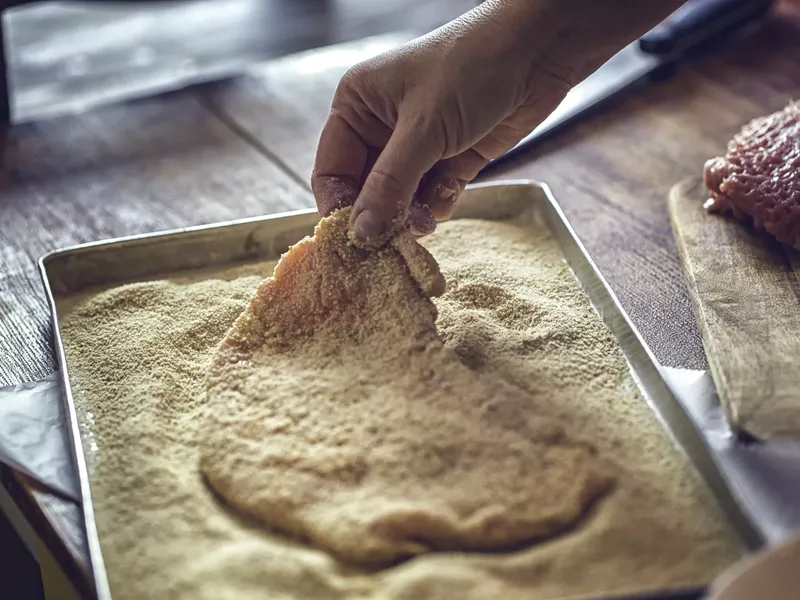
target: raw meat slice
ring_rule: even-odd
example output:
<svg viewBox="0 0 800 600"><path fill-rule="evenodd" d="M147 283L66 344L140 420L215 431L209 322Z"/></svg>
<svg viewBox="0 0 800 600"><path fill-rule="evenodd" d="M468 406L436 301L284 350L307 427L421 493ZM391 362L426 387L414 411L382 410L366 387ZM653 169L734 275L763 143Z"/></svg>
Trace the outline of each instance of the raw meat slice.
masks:
<svg viewBox="0 0 800 600"><path fill-rule="evenodd" d="M765 230L780 242L800 248L800 105L791 102L784 110L751 121L729 142L726 156L708 160L705 166L704 179L711 196L705 206L710 210L729 213L739 220L751 220L757 229Z"/></svg>

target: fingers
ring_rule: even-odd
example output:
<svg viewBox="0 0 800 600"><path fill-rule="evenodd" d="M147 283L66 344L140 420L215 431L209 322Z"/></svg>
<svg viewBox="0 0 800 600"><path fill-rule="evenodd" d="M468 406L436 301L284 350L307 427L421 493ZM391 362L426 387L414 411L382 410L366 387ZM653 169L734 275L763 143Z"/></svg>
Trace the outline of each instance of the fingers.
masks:
<svg viewBox="0 0 800 600"><path fill-rule="evenodd" d="M437 221L443 221L452 217L459 196L469 182L473 180L489 161L474 150L468 150L449 159L439 162L431 173L428 181L421 193L419 199L420 203L428 207Z"/></svg>
<svg viewBox="0 0 800 600"><path fill-rule="evenodd" d="M450 218L455 208L455 204L461 190L460 184L453 172L443 164L448 161L443 161L434 170L419 196L419 204L427 207L435 221L442 221Z"/></svg>
<svg viewBox="0 0 800 600"><path fill-rule="evenodd" d="M338 114L332 112L322 131L317 150L311 184L320 214L327 216L337 209L354 204L358 196L363 175L369 160L369 148L358 133Z"/></svg>
<svg viewBox="0 0 800 600"><path fill-rule="evenodd" d="M312 177L312 188L319 211L324 217L338 209L355 203L366 179L368 179L381 154L379 150L364 140L362 136L339 115L331 114L323 130L317 151L315 168ZM408 207L408 226L412 234L419 237L427 235L434 231L436 223L436 216L427 205L415 203ZM386 223L373 211L362 218L368 231L382 230ZM433 202L432 206L437 207L442 203Z"/></svg>
<svg viewBox="0 0 800 600"><path fill-rule="evenodd" d="M433 233L436 227L436 219L430 208L423 204L417 202L413 202L410 207L407 221L409 230L411 234L417 237L422 237Z"/></svg>
<svg viewBox="0 0 800 600"><path fill-rule="evenodd" d="M474 150L468 150L449 159L437 162L440 152L437 143L424 134L424 129L400 122L381 152L370 143L381 140L366 140L340 114L332 113L323 129L318 148L312 182L312 187L320 213L325 216L342 207L355 204L352 220L354 236L361 241L373 239L377 246L407 221L411 233L417 236L428 235L435 230L436 222L446 220L452 216L457 200L467 183L476 177L489 160Z"/></svg>
<svg viewBox="0 0 800 600"><path fill-rule="evenodd" d="M430 132L430 128L420 126L412 120L400 118L395 130L368 175L354 207L352 218L352 232L357 240L373 245L382 245L397 229L404 225L409 214L411 202L425 173L435 165L442 153L441 143Z"/></svg>

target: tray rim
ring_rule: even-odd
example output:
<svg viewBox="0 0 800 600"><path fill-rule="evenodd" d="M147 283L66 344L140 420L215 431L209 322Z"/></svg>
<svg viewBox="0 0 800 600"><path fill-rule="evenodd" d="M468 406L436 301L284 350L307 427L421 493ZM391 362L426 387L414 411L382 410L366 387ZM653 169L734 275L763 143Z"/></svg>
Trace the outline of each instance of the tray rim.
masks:
<svg viewBox="0 0 800 600"><path fill-rule="evenodd" d="M49 264L54 260L87 250L158 239L179 235L250 224L257 224L286 218L319 214L316 208L308 208L264 215L110 238L68 246L45 253L38 259L37 264L51 314L53 329L54 349L59 369L59 377L75 467L79 482L81 506L89 552L90 583L98 600L112 600L112 596L95 519L88 469L82 443L76 405L72 393L66 355L58 319L57 303L49 272ZM505 179L469 184L464 191L506 187L535 189L541 194L569 236L631 336L646 360L646 367L653 370L669 395L696 435L704 453L711 459L714 470L718 472L707 443L683 410L663 376L660 365L577 234L546 183L530 179ZM625 352L625 358L638 389L643 392L643 398L686 459L695 470L716 501L720 503L717 492L708 481L704 472L677 439L670 424L666 422L659 408L646 398L644 387ZM702 593L699 589L632 596L609 598L605 600L666 600L688 597L683 594ZM760 547L763 543L755 528L743 513L741 517L752 530L753 540L740 530L740 525L729 523L740 539L750 549ZM575 276L594 308L594 302L580 280ZM578 600L586 595L565 597L561 600ZM612 332L621 348L623 342ZM729 517L725 508L720 505L720 510ZM605 324L604 315L599 315Z"/></svg>

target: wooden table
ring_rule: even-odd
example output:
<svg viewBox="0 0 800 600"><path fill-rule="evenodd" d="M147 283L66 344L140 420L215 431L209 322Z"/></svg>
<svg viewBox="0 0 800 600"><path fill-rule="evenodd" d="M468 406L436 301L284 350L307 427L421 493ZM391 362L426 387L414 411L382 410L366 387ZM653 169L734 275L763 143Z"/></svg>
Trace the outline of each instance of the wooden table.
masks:
<svg viewBox="0 0 800 600"><path fill-rule="evenodd" d="M110 237L313 206L308 181L317 138L336 83L350 62L398 42L400 38L383 38L350 46L350 50L327 55L324 68L311 57L294 57L253 69L246 77L13 129L9 134L0 190L0 385L43 377L55 368L51 347L51 326L34 261L43 253L62 246ZM660 361L669 367L704 368L705 360L672 238L666 204L668 189L677 181L700 174L704 160L723 151L726 141L749 119L780 108L793 98L800 98L800 3L785 0L769 23L751 38L735 41L713 55L680 72L674 79L644 90L564 132L487 175L485 179L532 178L549 183L579 235ZM78 507L41 492L6 471L2 480L64 568L78 582L86 559Z"/></svg>

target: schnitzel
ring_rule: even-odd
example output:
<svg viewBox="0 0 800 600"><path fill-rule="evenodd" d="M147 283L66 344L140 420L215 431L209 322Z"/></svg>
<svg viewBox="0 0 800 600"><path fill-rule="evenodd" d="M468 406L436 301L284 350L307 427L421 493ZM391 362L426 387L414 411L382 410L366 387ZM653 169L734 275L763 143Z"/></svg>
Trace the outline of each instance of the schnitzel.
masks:
<svg viewBox="0 0 800 600"><path fill-rule="evenodd" d="M471 370L441 339L435 327L437 312L431 298L444 293L444 279L433 257L405 231L378 250L364 251L348 243L348 207L319 222L314 235L291 248L219 345L208 378L208 418L201 444L201 468L209 484L232 507L271 528L311 542L345 562L370 567L386 566L423 553L439 551L497 551L550 539L574 527L614 485L612 469L587 442L573 439L540 399L496 375Z"/></svg>

